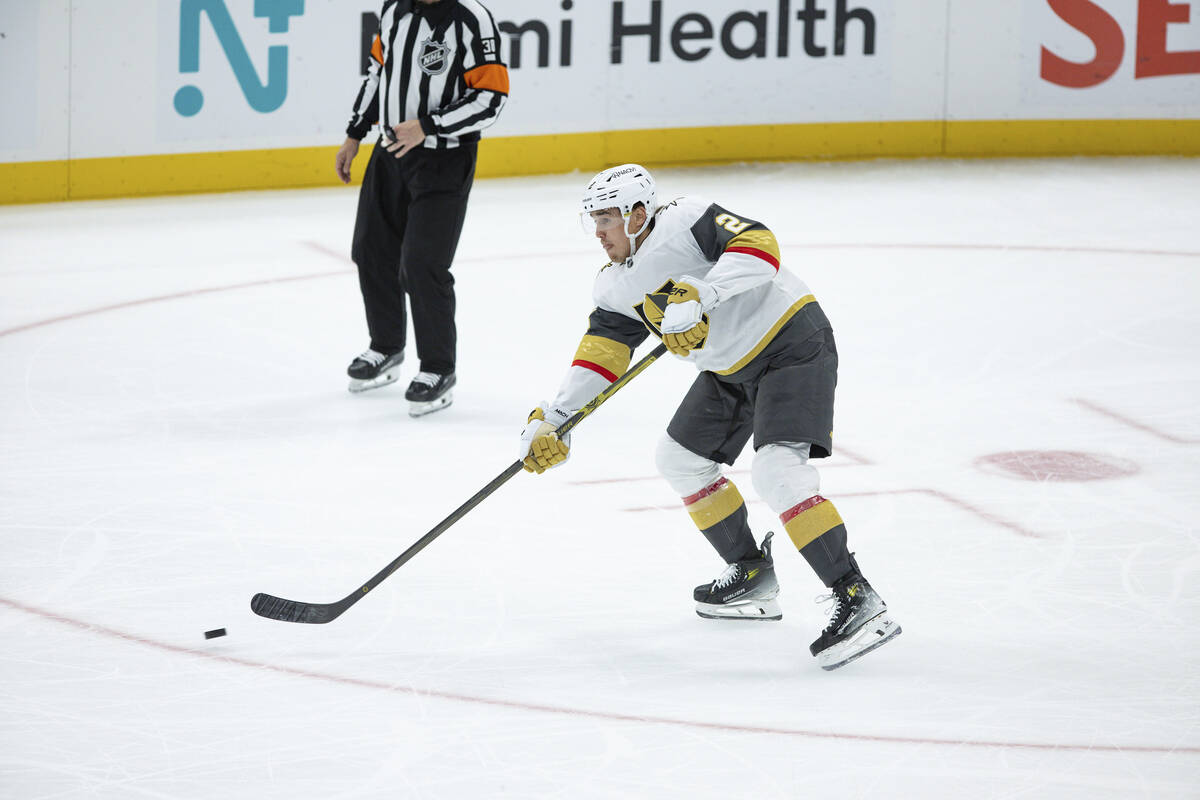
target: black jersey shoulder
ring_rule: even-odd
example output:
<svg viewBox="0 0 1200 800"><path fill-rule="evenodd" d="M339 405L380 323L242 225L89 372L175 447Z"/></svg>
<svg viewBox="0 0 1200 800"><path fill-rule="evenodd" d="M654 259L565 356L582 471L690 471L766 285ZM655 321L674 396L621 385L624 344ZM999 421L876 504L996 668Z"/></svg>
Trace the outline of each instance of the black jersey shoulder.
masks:
<svg viewBox="0 0 1200 800"><path fill-rule="evenodd" d="M733 238L753 230L766 230L766 226L755 220L735 214L714 203L709 206L691 228L692 234L705 257L715 262L725 251Z"/></svg>

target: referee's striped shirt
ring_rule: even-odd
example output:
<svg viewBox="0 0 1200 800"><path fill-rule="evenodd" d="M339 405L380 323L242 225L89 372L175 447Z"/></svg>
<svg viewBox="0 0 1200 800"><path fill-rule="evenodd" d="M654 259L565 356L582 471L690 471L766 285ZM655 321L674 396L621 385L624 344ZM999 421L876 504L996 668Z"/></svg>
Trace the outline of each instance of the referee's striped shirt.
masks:
<svg viewBox="0 0 1200 800"><path fill-rule="evenodd" d="M497 27L489 11L477 0L440 0L432 5L413 0L385 0L380 17L380 28L374 40L370 67L355 101L347 135L360 141L377 121L387 128L410 119L419 119L426 138L423 147L444 149L480 139L480 131L495 122L508 97L509 83L506 65L500 60L500 45Z"/></svg>

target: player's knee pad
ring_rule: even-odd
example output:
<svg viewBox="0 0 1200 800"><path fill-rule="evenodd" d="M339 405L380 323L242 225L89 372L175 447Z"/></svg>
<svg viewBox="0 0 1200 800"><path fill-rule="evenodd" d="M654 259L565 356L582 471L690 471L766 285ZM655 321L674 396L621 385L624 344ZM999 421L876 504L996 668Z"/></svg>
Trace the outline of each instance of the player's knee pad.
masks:
<svg viewBox="0 0 1200 800"><path fill-rule="evenodd" d="M681 497L688 497L713 484L721 477L720 465L716 462L693 453L675 441L668 435L664 435L660 440L656 449L656 465L660 473Z"/></svg>
<svg viewBox="0 0 1200 800"><path fill-rule="evenodd" d="M819 492L819 472L808 463L810 445L806 443L783 443L765 445L757 451L754 457L752 469L753 484L756 492L775 512L780 514Z"/></svg>

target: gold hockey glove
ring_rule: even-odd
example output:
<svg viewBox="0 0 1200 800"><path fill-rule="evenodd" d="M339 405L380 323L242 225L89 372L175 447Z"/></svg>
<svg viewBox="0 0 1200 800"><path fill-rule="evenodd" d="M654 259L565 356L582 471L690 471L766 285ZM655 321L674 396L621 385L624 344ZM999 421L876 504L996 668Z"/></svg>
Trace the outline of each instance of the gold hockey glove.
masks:
<svg viewBox="0 0 1200 800"><path fill-rule="evenodd" d="M662 341L671 353L681 356L687 356L692 350L697 349L703 345L707 337L709 329L708 323L702 321L686 331L679 333L668 333L664 334Z"/></svg>
<svg viewBox="0 0 1200 800"><path fill-rule="evenodd" d="M684 357L693 350L703 347L709 332L709 324L702 305L701 292L696 286L682 282L675 285L670 291L664 311L661 326L663 342L670 352Z"/></svg>
<svg viewBox="0 0 1200 800"><path fill-rule="evenodd" d="M544 403L533 410L521 435L520 457L525 470L539 474L562 463L569 457L570 443L570 434L560 440L554 431L571 416L561 410L553 409L547 410Z"/></svg>

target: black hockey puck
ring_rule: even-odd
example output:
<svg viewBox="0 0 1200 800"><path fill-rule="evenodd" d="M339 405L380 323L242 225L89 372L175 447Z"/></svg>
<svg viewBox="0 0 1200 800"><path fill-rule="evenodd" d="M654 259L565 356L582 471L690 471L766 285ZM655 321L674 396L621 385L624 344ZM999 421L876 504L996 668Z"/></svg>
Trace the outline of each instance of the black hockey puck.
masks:
<svg viewBox="0 0 1200 800"><path fill-rule="evenodd" d="M211 639L221 637L227 635L227 632L225 628L219 628L217 629L211 630L204 632L205 639Z"/></svg>

